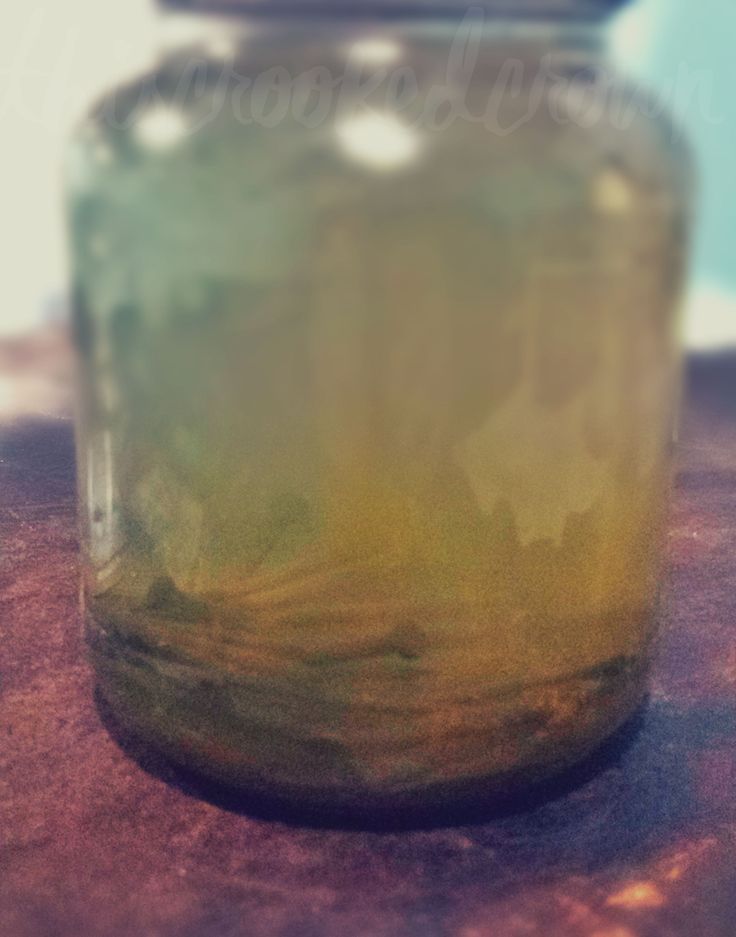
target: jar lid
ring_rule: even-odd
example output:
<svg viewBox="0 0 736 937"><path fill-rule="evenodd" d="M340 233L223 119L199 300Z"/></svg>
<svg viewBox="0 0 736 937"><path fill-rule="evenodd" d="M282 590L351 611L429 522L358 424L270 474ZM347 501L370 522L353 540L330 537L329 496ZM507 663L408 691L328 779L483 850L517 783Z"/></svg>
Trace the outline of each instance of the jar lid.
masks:
<svg viewBox="0 0 736 937"><path fill-rule="evenodd" d="M157 0L163 6L184 11L206 11L223 14L240 12L257 15L304 16L400 17L417 16L458 17L470 10L479 10L488 15L509 18L563 19L602 19L629 0Z"/></svg>

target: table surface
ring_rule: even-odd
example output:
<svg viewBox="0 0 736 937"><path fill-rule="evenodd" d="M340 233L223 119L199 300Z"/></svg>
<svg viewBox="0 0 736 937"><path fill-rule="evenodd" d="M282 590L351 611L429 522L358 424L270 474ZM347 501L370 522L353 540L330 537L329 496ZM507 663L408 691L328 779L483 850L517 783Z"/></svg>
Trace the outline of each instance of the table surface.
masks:
<svg viewBox="0 0 736 937"><path fill-rule="evenodd" d="M289 823L246 802L225 799L194 785L131 744L119 745L103 726L85 659L77 608L77 567L72 430L67 419L5 413L0 433L0 928L1 937L355 937L726 937L736 935L736 361L726 356L691 361L689 402L684 413L677 491L668 542L669 568L661 608L662 638L648 706L615 747L555 789L516 812L475 814L454 825L406 831L330 829Z"/></svg>

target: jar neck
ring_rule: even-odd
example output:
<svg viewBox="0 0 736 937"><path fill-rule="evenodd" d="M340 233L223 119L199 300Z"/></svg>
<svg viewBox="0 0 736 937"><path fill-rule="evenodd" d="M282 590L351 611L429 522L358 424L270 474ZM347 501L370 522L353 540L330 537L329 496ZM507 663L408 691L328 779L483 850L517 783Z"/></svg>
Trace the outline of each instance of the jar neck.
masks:
<svg viewBox="0 0 736 937"><path fill-rule="evenodd" d="M604 23L599 19L493 17L478 7L461 18L360 16L354 15L342 17L259 15L179 10L173 7L164 9L160 18L159 43L164 53L186 49L229 48L233 50L263 41L294 43L301 41L329 44L369 39L445 44L459 37L487 45L502 47L506 54L529 58L539 58L552 52L583 59L598 59L607 52L607 35Z"/></svg>

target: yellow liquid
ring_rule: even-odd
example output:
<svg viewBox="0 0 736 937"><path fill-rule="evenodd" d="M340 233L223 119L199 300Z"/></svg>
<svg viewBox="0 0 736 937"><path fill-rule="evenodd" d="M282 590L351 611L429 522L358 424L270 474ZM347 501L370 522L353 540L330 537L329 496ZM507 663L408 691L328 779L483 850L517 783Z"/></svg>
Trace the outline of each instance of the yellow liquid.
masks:
<svg viewBox="0 0 736 937"><path fill-rule="evenodd" d="M137 153L129 135L116 138L113 162L75 203L75 233L82 258L77 323L84 364L80 465L89 514L87 600L90 643L104 694L121 717L177 757L230 782L278 787L301 796L392 797L527 771L532 777L574 761L624 720L641 698L656 596L677 368L673 310L681 250L674 209L654 187L569 132L556 156L537 151L527 135L495 143L497 164L491 172L482 128L428 136L421 159L404 171L376 172L340 151L331 136L288 127L258 132L222 121L165 154Z"/></svg>

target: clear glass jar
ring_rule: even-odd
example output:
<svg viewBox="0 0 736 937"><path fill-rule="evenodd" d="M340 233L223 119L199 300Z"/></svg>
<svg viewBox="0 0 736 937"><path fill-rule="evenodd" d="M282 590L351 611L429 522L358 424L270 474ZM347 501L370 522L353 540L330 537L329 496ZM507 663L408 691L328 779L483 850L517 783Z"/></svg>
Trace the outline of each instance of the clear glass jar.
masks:
<svg viewBox="0 0 736 937"><path fill-rule="evenodd" d="M671 126L642 94L612 75L602 40L605 0L488 2L484 13L414 1L357 12L347 4L287 18L276 0L257 8L170 18L170 42L156 71L104 97L77 131L71 151L69 186L75 277L75 328L80 357L79 457L87 634L101 692L121 721L177 760L228 783L305 802L369 809L436 802L541 779L584 757L626 720L642 700L652 639L678 372L677 315L688 214L689 165Z"/></svg>

